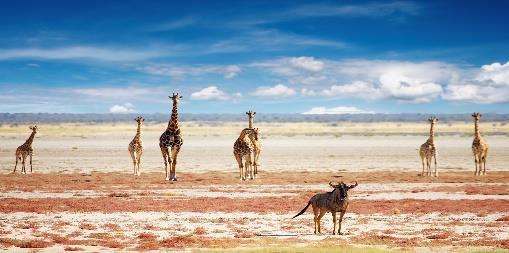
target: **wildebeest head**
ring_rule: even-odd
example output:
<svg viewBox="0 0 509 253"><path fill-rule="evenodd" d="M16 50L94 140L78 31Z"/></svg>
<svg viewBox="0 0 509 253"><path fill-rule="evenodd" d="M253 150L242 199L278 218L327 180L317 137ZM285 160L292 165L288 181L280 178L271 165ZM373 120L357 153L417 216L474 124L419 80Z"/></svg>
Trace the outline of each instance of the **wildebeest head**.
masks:
<svg viewBox="0 0 509 253"><path fill-rule="evenodd" d="M349 186L344 183L345 182L340 182L340 183L335 185L330 182L329 183L330 186L334 188L333 192L335 191L339 191L339 195L342 200L348 196L348 190L349 190L356 187L358 184L355 180L355 184L353 184Z"/></svg>

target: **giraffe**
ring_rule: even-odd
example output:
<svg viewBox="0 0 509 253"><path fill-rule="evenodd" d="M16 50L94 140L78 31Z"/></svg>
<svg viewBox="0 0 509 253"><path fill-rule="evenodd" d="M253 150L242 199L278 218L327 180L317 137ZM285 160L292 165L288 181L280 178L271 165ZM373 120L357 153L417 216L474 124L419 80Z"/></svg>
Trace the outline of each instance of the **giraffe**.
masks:
<svg viewBox="0 0 509 253"><path fill-rule="evenodd" d="M252 139L257 140L257 132L250 128L246 128L241 131L240 135L235 142L233 148L234 148L233 153L238 163L240 176L240 180L245 181L249 175L251 180L254 179L254 172L253 167L254 159L254 145L251 140ZM245 158L245 164L241 161Z"/></svg>
<svg viewBox="0 0 509 253"><path fill-rule="evenodd" d="M178 94L173 93L173 95L168 97L172 99L173 103L172 113L167 128L160 137L159 145L161 149L162 154L165 166L166 174L165 180L177 181L176 172L177 157L181 147L183 143L179 126L178 111L178 103L182 97Z"/></svg>
<svg viewBox="0 0 509 253"><path fill-rule="evenodd" d="M486 159L489 147L486 141L481 137L479 127L479 122L482 115L475 111L472 115L474 119L475 125L475 130L474 137L472 145L472 149L474 157L475 167L475 171L474 175L481 175L481 169L482 171L482 175L486 175Z"/></svg>
<svg viewBox="0 0 509 253"><path fill-rule="evenodd" d="M22 163L22 167L21 172L26 175L25 163L26 157L29 156L30 158L30 163L31 173L33 172L32 163L32 158L33 152L32 143L37 132L37 127L35 124L34 126L30 126L29 129L33 131L32 132L28 139L26 140L24 144L23 144L17 148L15 153L16 161L15 167L13 173L15 173L18 162L19 161L23 162Z"/></svg>
<svg viewBox="0 0 509 253"><path fill-rule="evenodd" d="M134 173L132 173L136 176L140 176L140 169L141 157L144 151L141 136L141 126L144 121L144 117L138 117L134 119L137 123L137 131L135 136L128 146L128 150L130 154L133 161Z"/></svg>
<svg viewBox="0 0 509 253"><path fill-rule="evenodd" d="M261 149L261 144L259 139L256 140L255 141L253 137L251 140L253 142L254 146L254 175L256 176L258 172L258 162L262 148ZM253 123L254 115L257 113L250 110L251 111L246 112L246 113L248 116L248 128L253 129L255 130L257 135L259 134L259 129L257 128L253 128Z"/></svg>
<svg viewBox="0 0 509 253"><path fill-rule="evenodd" d="M427 170L426 174L427 176L431 176L432 175L431 170L431 165L432 159L434 159L435 169L434 177L438 177L437 164L436 155L437 151L436 146L434 140L434 127L436 123L439 120L434 116L432 117L428 119L431 124L430 131L430 135L427 141L423 144L420 147L419 153L421 160L423 168L421 176L424 176L425 170L425 160L426 162L426 166Z"/></svg>

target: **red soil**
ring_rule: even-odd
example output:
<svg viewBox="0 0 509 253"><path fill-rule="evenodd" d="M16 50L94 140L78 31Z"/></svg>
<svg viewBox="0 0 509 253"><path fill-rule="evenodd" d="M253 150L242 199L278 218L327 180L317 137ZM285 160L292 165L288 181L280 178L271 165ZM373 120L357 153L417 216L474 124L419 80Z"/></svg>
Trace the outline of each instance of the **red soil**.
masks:
<svg viewBox="0 0 509 253"><path fill-rule="evenodd" d="M286 172L261 172L258 178L253 181L239 182L236 172L227 173L223 172L195 173L185 173L179 174L179 182L175 183L165 182L163 173L145 173L138 177L133 177L124 173L113 172L109 173L76 174L63 174L55 173L23 175L17 174L0 174L0 191L12 191L17 190L30 192L35 191L64 192L70 190L94 190L105 191L109 189L113 191L118 190L137 190L168 189L198 185L209 185L213 184L222 185L239 185L239 190L253 185L282 184L300 185L326 183L330 181L341 181L350 182L356 180L360 183L417 183L436 182L459 183L479 182L492 183L509 183L509 172L492 172L486 176L476 177L466 172L443 172L440 177L421 177L412 172L388 172L361 172L321 173L299 172L292 173ZM121 195L117 197L129 197Z"/></svg>
<svg viewBox="0 0 509 253"><path fill-rule="evenodd" d="M114 212L165 211L181 212L185 211L198 212L254 212L263 213L274 212L278 213L297 212L304 207L308 199L303 197L265 197L249 199L213 198L173 199L162 199L144 198L134 199L99 197L82 199L68 198L60 198L21 199L5 198L0 204L0 213L21 212L33 212L37 213L58 212L103 212L107 213ZM460 213L469 212L481 214L495 212L503 212L509 210L509 200L426 200L404 199L402 200L381 200L377 201L363 200L354 200L350 202L349 212L365 214L378 213L393 214L396 209L401 213L429 213L433 212L452 213ZM92 230L97 229L94 225L85 223L80 225L81 229Z"/></svg>

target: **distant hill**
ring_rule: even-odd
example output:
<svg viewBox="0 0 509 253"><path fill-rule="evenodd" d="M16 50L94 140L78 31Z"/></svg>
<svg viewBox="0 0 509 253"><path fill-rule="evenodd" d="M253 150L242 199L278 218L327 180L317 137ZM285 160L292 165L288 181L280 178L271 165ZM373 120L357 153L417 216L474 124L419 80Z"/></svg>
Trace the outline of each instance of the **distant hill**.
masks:
<svg viewBox="0 0 509 253"><path fill-rule="evenodd" d="M169 114L154 113L146 114L95 114L45 113L0 113L0 123L30 123L34 122L47 123L89 122L103 123L112 122L123 122L132 121L136 116L141 115L148 121L157 122L166 122L169 118ZM396 114L351 114L329 115L278 114L265 114L258 112L256 115L256 122L335 122L339 121L362 122L421 122L427 119L431 114L412 113ZM230 122L241 121L247 120L245 114L185 114L179 114L182 121ZM440 114L436 115L442 122L453 121L472 121L471 114L466 113L464 114ZM509 114L499 114L487 113L483 115L483 121L509 121Z"/></svg>

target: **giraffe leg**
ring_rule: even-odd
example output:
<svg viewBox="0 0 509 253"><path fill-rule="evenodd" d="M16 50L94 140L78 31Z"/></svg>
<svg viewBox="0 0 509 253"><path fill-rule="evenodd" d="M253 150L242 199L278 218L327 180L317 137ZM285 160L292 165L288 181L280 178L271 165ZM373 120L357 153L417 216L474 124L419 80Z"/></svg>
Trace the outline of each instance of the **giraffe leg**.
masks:
<svg viewBox="0 0 509 253"><path fill-rule="evenodd" d="M421 176L425 176L425 161L424 157L421 156L422 167L422 171Z"/></svg>
<svg viewBox="0 0 509 253"><path fill-rule="evenodd" d="M482 162L483 160L483 175L486 175L486 153L483 157Z"/></svg>
<svg viewBox="0 0 509 253"><path fill-rule="evenodd" d="M244 167L244 172L243 170L244 175L243 176L244 180L247 180L249 177L249 171L251 166L250 165L249 158L246 158L245 164ZM247 157L249 157L248 155Z"/></svg>
<svg viewBox="0 0 509 253"><path fill-rule="evenodd" d="M169 179L168 163L167 158L168 160L168 148L166 147L161 147L161 152L163 157L165 168L166 177L165 180L168 181Z"/></svg>
<svg viewBox="0 0 509 253"><path fill-rule="evenodd" d="M478 165L477 161L477 157L478 156L474 155L474 161L475 167L474 176L477 176L477 168L478 170L477 166L478 168L477 164Z"/></svg>
<svg viewBox="0 0 509 253"><path fill-rule="evenodd" d="M333 233L331 234L335 235L336 227L336 221L337 223L336 218L336 212L334 211L330 212L332 213L333 221Z"/></svg>
<svg viewBox="0 0 509 253"><path fill-rule="evenodd" d="M16 171L17 166L18 164L18 160L19 160L18 156L16 156L15 169L14 167L13 173L17 172Z"/></svg>
<svg viewBox="0 0 509 253"><path fill-rule="evenodd" d="M31 173L33 173L32 162L32 154L30 154L30 165Z"/></svg>
<svg viewBox="0 0 509 253"><path fill-rule="evenodd" d="M136 175L136 162L135 153L134 151L130 149L129 152L133 162L133 175Z"/></svg>
<svg viewBox="0 0 509 253"><path fill-rule="evenodd" d="M136 155L137 158L136 159L137 168L136 169L136 175L139 176L140 176L141 172L140 171L141 157L143 153L143 150L139 150Z"/></svg>
<svg viewBox="0 0 509 253"><path fill-rule="evenodd" d="M250 153L246 162L247 162L249 166L246 168L248 168L247 173L251 181L252 180L254 179L254 153Z"/></svg>
<svg viewBox="0 0 509 253"><path fill-rule="evenodd" d="M234 153L235 158L237 162L238 163L240 180L242 181L243 177L242 178L243 172L242 174L243 169L242 156L239 154Z"/></svg>
<svg viewBox="0 0 509 253"><path fill-rule="evenodd" d="M26 158L24 155L22 158L22 173L25 174L26 174L25 164L25 160Z"/></svg>
<svg viewBox="0 0 509 253"><path fill-rule="evenodd" d="M178 146L176 146L172 148L171 157L172 155L172 171L173 177L172 179L173 181L177 181L176 173L176 169L177 159L180 149L180 147Z"/></svg>
<svg viewBox="0 0 509 253"><path fill-rule="evenodd" d="M437 162L436 158L436 154L434 154L434 158L435 172L434 174L436 174L433 176L438 177Z"/></svg>
<svg viewBox="0 0 509 253"><path fill-rule="evenodd" d="M343 211L340 213L339 222L338 235L342 235L341 230L342 221L345 214L345 211Z"/></svg>

